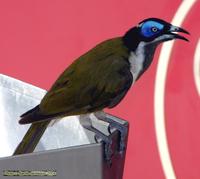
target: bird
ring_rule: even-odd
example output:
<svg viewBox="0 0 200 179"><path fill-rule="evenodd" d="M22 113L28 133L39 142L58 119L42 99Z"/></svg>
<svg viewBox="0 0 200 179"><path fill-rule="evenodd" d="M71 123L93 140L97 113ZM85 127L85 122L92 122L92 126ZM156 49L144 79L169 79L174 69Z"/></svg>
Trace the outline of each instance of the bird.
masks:
<svg viewBox="0 0 200 179"><path fill-rule="evenodd" d="M105 156L106 160L110 160L112 151L111 148L111 139L93 127L90 120L90 115L93 114L100 120L108 122L110 127L113 127L120 131L120 144L119 151L123 153L125 146L124 141L127 134L127 130L113 120L111 116L104 112L104 108L112 108L119 104L133 84L139 79L149 67L153 60L154 54L157 46L163 42L175 39L180 39L186 41L190 41L185 37L177 33L179 32L189 34L189 32L182 28L175 26L164 20L157 18L147 18L140 22L135 26L129 29L124 35L106 40L102 42L78 58L69 66L65 70L58 78L37 106L21 115L19 122L21 124L32 124L22 141L15 150L14 155L32 152L52 119L54 119L66 116L79 115L80 117L80 121L87 121L84 127L87 129L92 131L105 142Z"/></svg>

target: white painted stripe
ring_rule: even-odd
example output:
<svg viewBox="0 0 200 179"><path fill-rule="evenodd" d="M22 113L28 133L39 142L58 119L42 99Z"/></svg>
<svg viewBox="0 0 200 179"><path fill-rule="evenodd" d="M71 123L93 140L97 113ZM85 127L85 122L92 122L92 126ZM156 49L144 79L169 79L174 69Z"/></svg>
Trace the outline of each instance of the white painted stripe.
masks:
<svg viewBox="0 0 200 179"><path fill-rule="evenodd" d="M194 67L193 65L194 71L194 76L195 84L199 95L200 97L200 40L199 38L196 48L194 58Z"/></svg>
<svg viewBox="0 0 200 179"><path fill-rule="evenodd" d="M156 77L155 84L154 105L154 113L155 117L154 118L157 141L160 158L163 169L166 179L176 179L175 171L174 171L172 163L170 156L167 140L166 132L165 119L164 99L165 95L165 87L167 71L171 53L174 44L173 40L172 42L165 43L162 48L161 51L158 63ZM182 23L191 8L197 0L184 0L180 5L171 23L180 27Z"/></svg>

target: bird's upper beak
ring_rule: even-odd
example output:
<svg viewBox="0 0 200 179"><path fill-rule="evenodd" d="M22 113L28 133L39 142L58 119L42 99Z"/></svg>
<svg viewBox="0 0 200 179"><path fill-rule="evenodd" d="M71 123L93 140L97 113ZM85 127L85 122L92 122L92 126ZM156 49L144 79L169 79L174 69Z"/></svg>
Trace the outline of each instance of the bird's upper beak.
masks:
<svg viewBox="0 0 200 179"><path fill-rule="evenodd" d="M178 34L173 32L179 32L187 34L191 34L189 32L182 28L175 26L171 25L170 29L169 30L169 34L173 35L173 37L177 39L181 39L186 41L190 41L188 39L183 36L182 36Z"/></svg>

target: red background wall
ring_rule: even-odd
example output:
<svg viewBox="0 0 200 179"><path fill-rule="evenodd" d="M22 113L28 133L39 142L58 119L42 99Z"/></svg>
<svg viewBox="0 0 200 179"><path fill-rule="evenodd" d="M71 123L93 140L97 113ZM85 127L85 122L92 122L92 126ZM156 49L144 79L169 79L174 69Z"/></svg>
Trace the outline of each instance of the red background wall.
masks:
<svg viewBox="0 0 200 179"><path fill-rule="evenodd" d="M75 59L98 43L108 38L122 35L130 28L145 18L152 17L158 17L170 21L179 7L181 0L142 0L138 1L126 0L122 1L118 0L86 0L82 1L74 0L61 0L57 1L49 0L31 0L27 1L23 0L8 0L6 1L0 0L0 60L1 58L0 72L48 90L60 73ZM200 133L198 130L200 124L198 120L200 116L197 112L199 108L199 97L195 91L188 92L194 85L191 74L186 76L188 63L192 63L194 47L199 36L195 30L198 26L192 27L192 23L197 24L199 19L197 9L194 8L194 13L189 16L189 20L184 25L194 34L190 45L181 41L176 43L175 49L181 53L176 52L172 54L172 60L169 67L168 83L166 98L167 110L167 129L172 159L178 179L196 179L200 178L200 172L198 168L200 161L200 146L198 137ZM123 118L130 121L130 129L127 158L125 168L124 179L145 179L149 178L158 179L165 179L158 152L155 134L153 107L153 102L155 75L157 62L157 57L159 53L159 48L156 53L156 57L151 67L129 92L125 99L114 109L108 111ZM183 47L190 56L185 57ZM181 105L183 100L185 105ZM176 116L172 116L175 112ZM191 102L193 106L191 109Z"/></svg>

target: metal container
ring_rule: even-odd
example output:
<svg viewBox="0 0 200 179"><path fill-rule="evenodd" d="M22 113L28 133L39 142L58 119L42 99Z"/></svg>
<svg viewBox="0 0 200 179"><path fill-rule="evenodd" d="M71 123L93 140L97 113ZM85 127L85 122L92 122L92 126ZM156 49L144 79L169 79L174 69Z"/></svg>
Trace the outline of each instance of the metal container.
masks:
<svg viewBox="0 0 200 179"><path fill-rule="evenodd" d="M20 175L47 174L47 173L56 179L122 179L125 157L125 152L122 156L118 151L119 141L119 132L114 130L111 135L113 140L112 146L113 150L112 165L108 164L104 159L104 147L103 143L96 143L94 139L94 133L86 130L80 124L78 116L66 117L58 122L53 121L51 125L47 129L33 153L14 156L11 156L17 146L24 136L30 125L18 125L19 115L38 104L46 92L46 91L15 79L8 77L4 75L0 75L0 111L1 115L0 126L0 134L1 138L0 151L0 179L9 178L3 175L15 175L20 173ZM99 129L104 133L108 135L107 128L108 124L104 122L94 119L92 119L93 125ZM114 120L115 120L128 128L128 123L115 117ZM22 179L23 178L32 178L32 176L13 176L12 178ZM38 179L45 177L43 176L37 176Z"/></svg>

